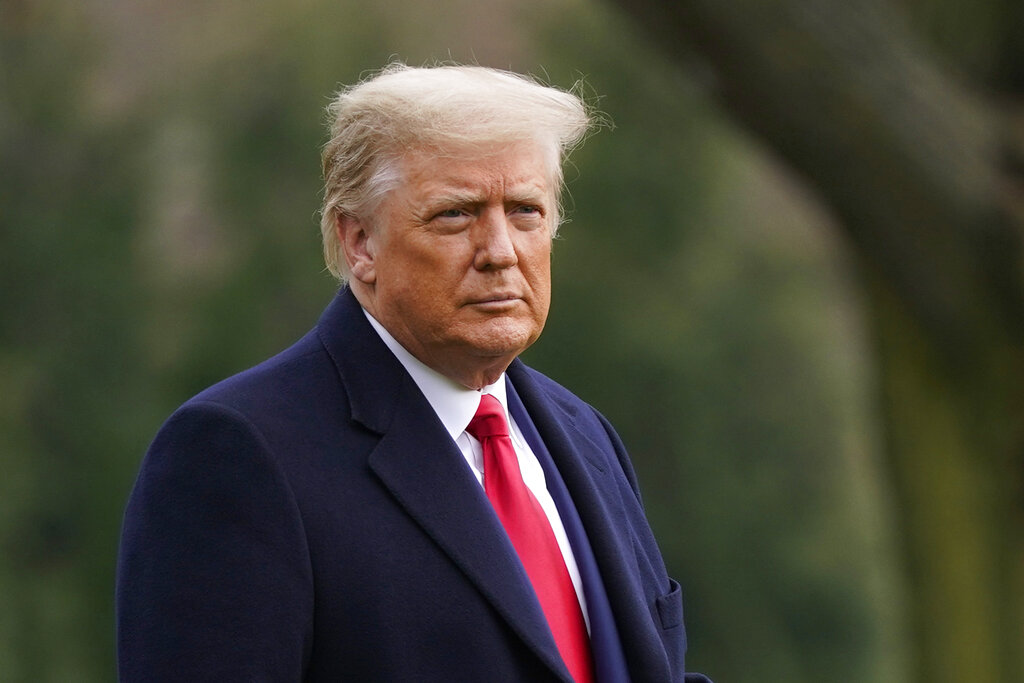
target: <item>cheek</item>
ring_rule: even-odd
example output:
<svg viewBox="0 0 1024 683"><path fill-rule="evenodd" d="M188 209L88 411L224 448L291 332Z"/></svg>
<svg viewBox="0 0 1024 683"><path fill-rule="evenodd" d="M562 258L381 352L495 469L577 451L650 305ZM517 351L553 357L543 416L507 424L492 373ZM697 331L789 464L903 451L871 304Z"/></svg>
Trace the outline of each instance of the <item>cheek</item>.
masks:
<svg viewBox="0 0 1024 683"><path fill-rule="evenodd" d="M456 284L446 279L441 273L421 271L415 274L407 273L402 295L406 318L418 320L423 327L445 327L456 312L455 300Z"/></svg>
<svg viewBox="0 0 1024 683"><path fill-rule="evenodd" d="M535 272L533 276L535 286L539 292L550 293L551 285L551 272L550 261L546 259L537 264Z"/></svg>
<svg viewBox="0 0 1024 683"><path fill-rule="evenodd" d="M546 241L536 246L527 254L525 261L521 266L534 289L538 294L550 290L551 256L550 243Z"/></svg>
<svg viewBox="0 0 1024 683"><path fill-rule="evenodd" d="M538 315L542 320L546 319L550 307L551 297L550 277L546 277L542 285L539 286L537 294L538 299L538 303L536 307Z"/></svg>

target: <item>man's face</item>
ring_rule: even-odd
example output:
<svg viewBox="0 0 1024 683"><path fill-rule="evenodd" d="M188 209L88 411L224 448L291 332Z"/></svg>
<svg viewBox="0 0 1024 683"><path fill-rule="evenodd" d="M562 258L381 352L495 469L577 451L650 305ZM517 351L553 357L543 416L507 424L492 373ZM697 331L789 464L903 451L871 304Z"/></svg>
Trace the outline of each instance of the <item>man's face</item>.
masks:
<svg viewBox="0 0 1024 683"><path fill-rule="evenodd" d="M403 346L424 363L459 383L476 388L494 382L509 363L539 337L550 305L550 251L556 199L541 148L533 143L502 146L474 155L438 156L427 151L409 153L400 163L404 182L386 197L376 213L373 226L366 228L362 249L366 263L353 269L353 287L364 306Z"/></svg>

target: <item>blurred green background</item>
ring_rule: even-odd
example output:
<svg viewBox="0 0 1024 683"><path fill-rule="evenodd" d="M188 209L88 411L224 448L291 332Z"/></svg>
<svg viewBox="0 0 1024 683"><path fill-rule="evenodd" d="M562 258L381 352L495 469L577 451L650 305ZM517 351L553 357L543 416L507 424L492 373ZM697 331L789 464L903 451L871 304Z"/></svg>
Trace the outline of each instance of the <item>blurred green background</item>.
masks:
<svg viewBox="0 0 1024 683"><path fill-rule="evenodd" d="M312 326L337 287L323 269L318 241L319 147L324 142L323 109L333 91L395 58L414 64L451 59L528 72L566 88L580 78L615 125L587 141L568 168L568 219L554 252L555 296L547 330L525 359L591 402L611 419L632 451L651 519L672 573L685 586L690 665L723 683L913 681L918 667L898 505L886 464L878 367L854 256L832 210L767 145L729 117L714 97L716 75L699 61L671 60L635 25L611 5L586 0L464 0L433 4L391 1L0 0L0 551L0 681L106 681L114 679L113 579L121 513L142 455L162 420L191 394L280 350ZM906 3L938 46L957 45L925 5Z"/></svg>

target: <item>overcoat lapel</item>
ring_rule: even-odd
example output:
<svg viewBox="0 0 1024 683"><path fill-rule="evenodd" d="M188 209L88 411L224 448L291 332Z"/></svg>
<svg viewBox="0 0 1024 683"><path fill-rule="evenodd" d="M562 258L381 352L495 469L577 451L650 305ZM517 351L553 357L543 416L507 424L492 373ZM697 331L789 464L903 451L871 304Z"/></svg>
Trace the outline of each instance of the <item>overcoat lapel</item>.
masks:
<svg viewBox="0 0 1024 683"><path fill-rule="evenodd" d="M418 388L370 326L351 292L344 289L326 310L318 326L319 335L337 367L349 399L353 419L381 436L367 463L402 508L449 557L527 645L567 683L572 683L523 568L485 494L466 464L465 460Z"/></svg>
<svg viewBox="0 0 1024 683"><path fill-rule="evenodd" d="M554 402L529 375L522 363L517 360L509 368L507 373L561 475L576 508L593 550L615 619L633 682L661 683L671 679L669 663L653 620L641 582L633 540L621 520L626 519L618 478L607 469L611 465L598 455L602 450L587 432L577 427L577 417Z"/></svg>

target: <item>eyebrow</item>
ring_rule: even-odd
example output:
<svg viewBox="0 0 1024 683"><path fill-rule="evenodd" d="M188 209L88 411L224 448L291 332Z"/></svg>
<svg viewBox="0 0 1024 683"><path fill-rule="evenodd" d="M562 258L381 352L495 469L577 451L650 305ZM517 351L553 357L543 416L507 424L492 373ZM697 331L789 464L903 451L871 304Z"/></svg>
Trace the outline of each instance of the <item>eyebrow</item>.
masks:
<svg viewBox="0 0 1024 683"><path fill-rule="evenodd" d="M450 205L459 206L473 206L482 204L487 201L487 194L470 191L450 190L444 190L425 199L425 205L431 208ZM505 194L505 204L516 204L521 203L542 204L548 199L547 193L539 186L532 184L525 184L520 187L512 187Z"/></svg>
<svg viewBox="0 0 1024 683"><path fill-rule="evenodd" d="M426 199L426 203L431 206L446 205L456 205L460 206L481 204L485 201L484 195L472 192L454 190L450 191L443 191Z"/></svg>
<svg viewBox="0 0 1024 683"><path fill-rule="evenodd" d="M513 203L525 203L538 204L543 203L550 199L549 192L545 191L542 187L532 184L524 184L526 185L513 187L506 193L506 201Z"/></svg>

